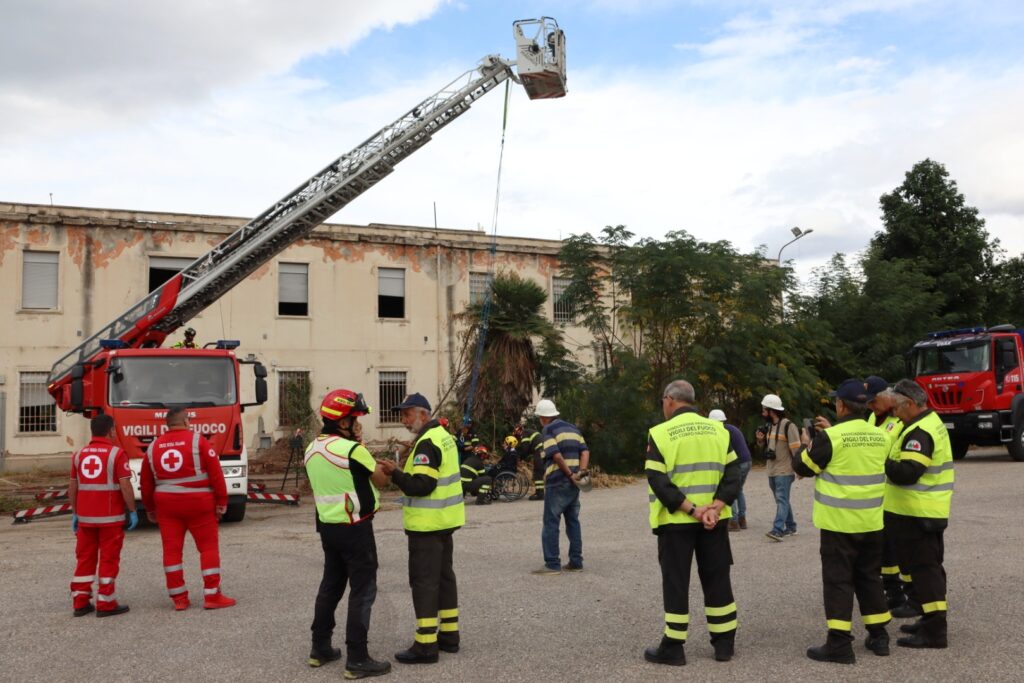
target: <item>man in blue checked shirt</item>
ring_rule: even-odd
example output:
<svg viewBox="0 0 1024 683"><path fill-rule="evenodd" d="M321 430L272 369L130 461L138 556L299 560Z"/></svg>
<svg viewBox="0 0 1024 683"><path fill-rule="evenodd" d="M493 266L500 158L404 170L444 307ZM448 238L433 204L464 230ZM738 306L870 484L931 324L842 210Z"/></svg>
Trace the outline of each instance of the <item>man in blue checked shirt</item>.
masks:
<svg viewBox="0 0 1024 683"><path fill-rule="evenodd" d="M565 571L582 571L583 567L581 526L579 522L580 500L580 490L577 485L578 477L587 471L590 455L587 445L581 433L574 425L559 418L559 413L552 400L544 399L538 402L535 411L542 425L542 436L544 447L544 479L545 483L542 546L545 566L532 572L541 575L552 575L562 573L559 546L559 526L564 514L566 533L569 539L569 562L565 567Z"/></svg>

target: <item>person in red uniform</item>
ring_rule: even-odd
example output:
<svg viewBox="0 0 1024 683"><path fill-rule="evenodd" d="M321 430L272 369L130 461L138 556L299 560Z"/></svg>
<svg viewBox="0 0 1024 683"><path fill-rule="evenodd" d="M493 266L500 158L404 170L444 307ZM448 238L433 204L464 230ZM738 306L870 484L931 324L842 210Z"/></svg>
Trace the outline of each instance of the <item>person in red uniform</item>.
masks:
<svg viewBox="0 0 1024 683"><path fill-rule="evenodd" d="M183 408L169 408L166 417L167 432L152 442L147 451L146 464L141 471L142 498L149 520L159 525L163 549L164 570L168 592L177 611L188 609L190 603L184 579L182 557L185 532L191 533L199 552L204 586L204 609L231 607L236 601L223 595L220 589L221 574L218 539L218 520L227 509L227 491L218 455L209 442L199 434L190 430L187 411Z"/></svg>
<svg viewBox="0 0 1024 683"><path fill-rule="evenodd" d="M98 618L129 612L129 605L118 603L115 592L115 581L119 571L120 554L124 540L126 508L128 512L129 529L134 529L138 522L127 454L113 443L114 419L108 415L99 415L90 421L92 440L73 457L68 494L72 510L72 529L77 537L75 554L77 563L70 587L73 601L73 615L79 618L96 610ZM98 573L98 586L96 608L91 603L93 580Z"/></svg>

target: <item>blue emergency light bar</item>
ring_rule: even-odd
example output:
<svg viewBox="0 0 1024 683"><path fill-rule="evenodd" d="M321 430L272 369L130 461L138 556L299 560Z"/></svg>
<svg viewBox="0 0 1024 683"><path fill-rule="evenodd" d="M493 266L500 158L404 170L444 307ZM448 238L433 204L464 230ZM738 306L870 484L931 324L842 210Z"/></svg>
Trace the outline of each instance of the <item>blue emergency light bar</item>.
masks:
<svg viewBox="0 0 1024 683"><path fill-rule="evenodd" d="M104 339L100 341L100 347L105 350L114 350L131 348L127 343L120 339Z"/></svg>
<svg viewBox="0 0 1024 683"><path fill-rule="evenodd" d="M985 332L986 328L983 326L977 326L977 327L940 331L928 333L926 337L930 339L937 339L970 334L979 334Z"/></svg>
<svg viewBox="0 0 1024 683"><path fill-rule="evenodd" d="M216 349L221 350L234 350L240 346L240 340L222 340L224 339L216 341Z"/></svg>

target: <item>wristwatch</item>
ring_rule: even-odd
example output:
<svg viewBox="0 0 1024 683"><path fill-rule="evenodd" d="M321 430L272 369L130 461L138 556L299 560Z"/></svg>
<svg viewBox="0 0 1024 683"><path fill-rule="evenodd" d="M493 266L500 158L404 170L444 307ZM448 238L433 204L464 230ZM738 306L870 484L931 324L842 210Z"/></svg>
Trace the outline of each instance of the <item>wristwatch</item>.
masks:
<svg viewBox="0 0 1024 683"><path fill-rule="evenodd" d="M691 509L687 514L695 519L696 517L695 512L696 514L697 507L695 504L691 503Z"/></svg>

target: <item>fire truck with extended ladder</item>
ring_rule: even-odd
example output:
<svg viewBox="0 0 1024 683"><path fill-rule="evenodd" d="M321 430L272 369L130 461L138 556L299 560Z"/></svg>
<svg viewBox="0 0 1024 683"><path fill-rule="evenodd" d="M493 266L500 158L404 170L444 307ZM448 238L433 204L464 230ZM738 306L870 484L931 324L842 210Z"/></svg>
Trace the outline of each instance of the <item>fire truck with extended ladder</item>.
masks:
<svg viewBox="0 0 1024 683"><path fill-rule="evenodd" d="M1024 331L1011 325L999 325L992 327L974 327L930 333L913 347L908 356L911 372L917 382L927 393L930 407L942 418L949 433L954 459L962 459L971 445L991 446L1006 445L1012 459L1024 461Z"/></svg>
<svg viewBox="0 0 1024 683"><path fill-rule="evenodd" d="M167 408L178 405L188 408L192 429L205 435L220 454L229 493L228 521L238 521L244 517L247 489L247 450L243 436L241 413L247 407L263 404L267 399L266 368L259 360L240 360L234 353L240 342L226 339L202 349L159 348L167 337L295 241L307 236L312 230L390 173L396 165L428 142L434 134L468 110L472 104L507 80L522 84L530 99L558 98L566 95L565 38L555 19L544 17L513 22L517 59L513 61L489 54L475 67L423 101L351 151L339 157L97 332L52 365L47 389L62 410L91 417L101 413L113 415L117 426L117 441L131 459L135 489L138 499L138 475L148 444L162 432ZM240 366L253 366L255 402L240 401Z"/></svg>

